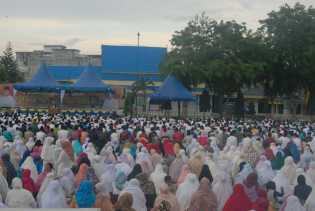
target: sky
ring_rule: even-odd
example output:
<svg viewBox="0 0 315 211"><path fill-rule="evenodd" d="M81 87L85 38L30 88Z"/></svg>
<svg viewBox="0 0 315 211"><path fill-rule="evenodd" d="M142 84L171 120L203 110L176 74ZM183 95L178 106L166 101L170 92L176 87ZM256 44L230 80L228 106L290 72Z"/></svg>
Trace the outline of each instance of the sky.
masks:
<svg viewBox="0 0 315 211"><path fill-rule="evenodd" d="M259 25L258 21L267 17L267 13L273 10L277 10L282 5L286 3L293 5L297 2L294 0L283 1L285 0L52 0L0 0L0 50L1 52L10 40L15 51L25 51L40 50L44 44L62 44L70 48L80 49L83 54L100 54L102 44L133 45L137 45L137 33L140 32L140 45L150 46L170 47L170 40L174 32L183 29L192 18L196 15L205 12L207 16L216 20L235 20L239 22L246 22L250 28L255 29ZM308 6L315 5L315 0L300 0L300 2Z"/></svg>

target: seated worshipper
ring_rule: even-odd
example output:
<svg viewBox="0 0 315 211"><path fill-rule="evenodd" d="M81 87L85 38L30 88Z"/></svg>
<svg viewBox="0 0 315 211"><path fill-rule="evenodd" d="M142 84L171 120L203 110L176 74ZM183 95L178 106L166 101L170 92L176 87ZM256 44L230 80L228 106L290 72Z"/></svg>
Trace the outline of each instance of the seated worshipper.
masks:
<svg viewBox="0 0 315 211"><path fill-rule="evenodd" d="M97 194L96 197L95 208L99 208L100 210L101 211L114 211L113 205L111 201L111 197L105 185L101 183L99 183L95 186Z"/></svg>
<svg viewBox="0 0 315 211"><path fill-rule="evenodd" d="M240 169L239 173L235 176L234 180L234 184L242 183L247 177L249 174L253 172L253 170L250 164L245 162L242 162L240 165Z"/></svg>
<svg viewBox="0 0 315 211"><path fill-rule="evenodd" d="M157 165L159 164L162 163L163 157L158 153L157 152L155 149L151 149L150 151L151 155L150 160L151 158L152 165L155 170L156 166Z"/></svg>
<svg viewBox="0 0 315 211"><path fill-rule="evenodd" d="M170 192L168 187L167 184L163 183L160 187L160 193L158 197L156 199L154 205L154 209L156 209L160 206L163 201L167 201L170 205L170 211L180 211L180 206L177 199L175 195Z"/></svg>
<svg viewBox="0 0 315 211"><path fill-rule="evenodd" d="M295 181L294 181L296 177L296 166L292 157L288 156L290 157L285 158L284 166L282 167L280 171L282 172L284 176L288 178L290 184L293 185Z"/></svg>
<svg viewBox="0 0 315 211"><path fill-rule="evenodd" d="M251 210L252 206L252 204L249 198L245 192L244 187L244 186L240 184L236 184L233 189L233 193L229 198L225 204L222 211L247 211Z"/></svg>
<svg viewBox="0 0 315 211"><path fill-rule="evenodd" d="M278 192L276 189L276 185L273 181L269 181L266 185L267 195L269 203L269 209L272 210L278 210L282 201L282 197L284 196L284 192L283 188L281 188L281 192Z"/></svg>
<svg viewBox="0 0 315 211"><path fill-rule="evenodd" d="M164 182L164 177L165 179L166 174L163 169L163 166L161 164L157 164L154 171L150 176L150 180L154 183L155 189L157 193L158 196L159 192L161 186Z"/></svg>
<svg viewBox="0 0 315 211"><path fill-rule="evenodd" d="M176 157L172 162L169 168L169 174L173 181L177 181L178 178L180 174L180 172L184 164L185 164L180 154L178 153L177 155L176 153Z"/></svg>
<svg viewBox="0 0 315 211"><path fill-rule="evenodd" d="M72 202L71 203L71 207L74 208L93 208L95 204L96 198L93 188L93 185L91 181L86 180L82 180L80 183L78 188L75 194L75 196Z"/></svg>
<svg viewBox="0 0 315 211"><path fill-rule="evenodd" d="M78 187L79 187L79 186L81 182L82 181L87 179L88 167L88 165L84 163L80 165L79 170L76 175L75 178L75 186Z"/></svg>
<svg viewBox="0 0 315 211"><path fill-rule="evenodd" d="M305 170L307 170L309 167L311 162L314 161L314 156L312 151L309 145L308 144L304 147L304 151L302 155L301 154L301 159L299 165L299 166Z"/></svg>
<svg viewBox="0 0 315 211"><path fill-rule="evenodd" d="M312 191L310 195L308 197L304 205L304 206L306 209L306 211L314 211L315 209L315 191Z"/></svg>
<svg viewBox="0 0 315 211"><path fill-rule="evenodd" d="M188 164L192 172L193 173L197 175L200 175L204 164L203 156L197 153L197 154L190 158L190 161L189 159Z"/></svg>
<svg viewBox="0 0 315 211"><path fill-rule="evenodd" d="M118 196L125 187L126 186L127 178L123 171L117 171L115 177L115 179L112 186L113 186L113 195L114 201L117 200Z"/></svg>
<svg viewBox="0 0 315 211"><path fill-rule="evenodd" d="M146 199L144 194L140 187L140 184L138 180L136 179L131 179L128 183L127 185L120 194L121 197L124 193L129 193L131 194L133 199L132 208L133 208L137 211L147 211L146 204Z"/></svg>
<svg viewBox="0 0 315 211"><path fill-rule="evenodd" d="M272 168L271 163L264 155L262 155L257 163L255 168L258 175L258 180L260 185L264 185L268 182L272 180L275 176L275 173Z"/></svg>
<svg viewBox="0 0 315 211"><path fill-rule="evenodd" d="M286 198L285 202L282 205L280 209L280 211L306 211L306 209L301 204L299 200L296 196L292 195L290 195Z"/></svg>
<svg viewBox="0 0 315 211"><path fill-rule="evenodd" d="M52 172L53 170L53 166L52 164L48 162L48 163L45 164L43 172L39 174L36 181L35 182L36 190L39 191L40 187L42 184L48 173Z"/></svg>
<svg viewBox="0 0 315 211"><path fill-rule="evenodd" d="M23 188L29 191L34 195L36 195L37 192L35 184L32 178L31 177L31 171L28 169L23 169L22 174L22 178Z"/></svg>
<svg viewBox="0 0 315 211"><path fill-rule="evenodd" d="M182 167L181 172L178 178L177 182L177 186L178 186L184 182L186 177L190 172L191 174L191 171L188 165L186 164Z"/></svg>
<svg viewBox="0 0 315 211"><path fill-rule="evenodd" d="M315 161L312 161L309 166L309 168L306 172L306 175L310 180L312 184L312 186L315 185Z"/></svg>
<svg viewBox="0 0 315 211"><path fill-rule="evenodd" d="M205 177L203 177L200 182L199 188L198 189L192 196L192 197L188 210L189 211L201 210L206 211L216 211L218 206L217 199L216 195L214 193L211 189L210 181Z"/></svg>
<svg viewBox="0 0 315 211"><path fill-rule="evenodd" d="M303 175L299 175L297 179L298 184L294 189L294 195L298 197L300 201L300 202L303 206L305 202L308 198L312 191L312 187L306 184L306 180L304 176Z"/></svg>
<svg viewBox="0 0 315 211"><path fill-rule="evenodd" d="M148 175L145 173L141 173L136 176L136 178L140 183L140 187L144 194L146 199L146 206L149 210L153 208L154 206L154 202L157 194L156 193L155 187L153 182L149 180Z"/></svg>
<svg viewBox="0 0 315 211"><path fill-rule="evenodd" d="M6 179L3 175L3 170L1 166L0 168L0 202L5 201L7 194L9 190L9 187Z"/></svg>
<svg viewBox="0 0 315 211"><path fill-rule="evenodd" d="M20 169L25 170L25 169L29 169L31 173L31 177L33 181L36 181L38 176L38 173L37 168L34 162L32 157L30 156L28 156L21 166Z"/></svg>
<svg viewBox="0 0 315 211"><path fill-rule="evenodd" d="M188 174L184 182L178 188L176 193L176 197L180 205L180 209L183 211L188 209L193 195L198 189L199 187L199 182L197 176L194 174Z"/></svg>
<svg viewBox="0 0 315 211"><path fill-rule="evenodd" d="M258 183L258 178L256 173L252 173L250 174L249 174L244 182L243 181L244 190L247 195L251 201L251 202L255 202L258 198L258 188L259 190Z"/></svg>
<svg viewBox="0 0 315 211"><path fill-rule="evenodd" d="M136 178L137 175L141 173L142 173L142 169L141 165L137 163L134 167L131 172L128 176L127 179L129 181L132 179Z"/></svg>
<svg viewBox="0 0 315 211"><path fill-rule="evenodd" d="M61 185L58 180L52 180L54 181L50 181L46 189L43 193L41 199L41 208L66 208L68 207L66 197L63 190Z"/></svg>
<svg viewBox="0 0 315 211"><path fill-rule="evenodd" d="M54 138L52 137L46 137L43 146L41 153L41 158L43 159L44 163L50 162L51 163L55 162L54 161L54 145L53 147Z"/></svg>
<svg viewBox="0 0 315 211"><path fill-rule="evenodd" d="M0 161L0 166L2 166L2 169L4 173L4 177L5 176L8 183L9 187L11 187L12 181L17 175L16 169L14 167L10 160L10 158L8 154L3 154Z"/></svg>
<svg viewBox="0 0 315 211"><path fill-rule="evenodd" d="M258 192L258 198L253 204L252 209L256 211L264 211L268 210L269 206L269 202L268 200L266 191L265 191L261 189L259 189Z"/></svg>
<svg viewBox="0 0 315 211"><path fill-rule="evenodd" d="M202 167L201 173L200 173L199 177L199 181L201 181L201 179L205 177L205 179L206 177L209 181L211 185L213 181L213 178L209 168L207 164L206 166L205 163Z"/></svg>
<svg viewBox="0 0 315 211"><path fill-rule="evenodd" d="M32 194L32 193L27 190L23 189L21 179L20 179L16 177L12 181L12 188L7 194L6 201L5 199L5 204L10 208L36 208L36 202Z"/></svg>
<svg viewBox="0 0 315 211"><path fill-rule="evenodd" d="M228 173L222 171L220 172L219 172L215 175L213 185L213 192L216 194L218 202L218 210L221 211L229 197L231 196L233 192L233 188L232 184L231 179Z"/></svg>
<svg viewBox="0 0 315 211"><path fill-rule="evenodd" d="M171 177L167 175L168 176L165 176L164 180L164 184L165 182L168 186L171 193L176 194L177 188L177 186L175 182L173 181L172 181ZM185 179L186 181L186 178Z"/></svg>
<svg viewBox="0 0 315 211"><path fill-rule="evenodd" d="M47 188L49 183L51 182L49 181L52 181L56 179L55 175L52 171L51 173L48 173L42 184L43 185L41 185L36 197L37 199L38 205L40 208L41 204L41 198L42 194L46 189Z"/></svg>
<svg viewBox="0 0 315 211"><path fill-rule="evenodd" d="M75 186L74 181L75 177L71 169L67 168L64 168L62 172L61 178L59 178L59 181L62 187L67 199L68 202L70 200L75 190Z"/></svg>
<svg viewBox="0 0 315 211"><path fill-rule="evenodd" d="M127 192L126 192L120 196L115 206L115 211L138 211L133 208L132 209L133 202L133 198L132 194L131 194Z"/></svg>

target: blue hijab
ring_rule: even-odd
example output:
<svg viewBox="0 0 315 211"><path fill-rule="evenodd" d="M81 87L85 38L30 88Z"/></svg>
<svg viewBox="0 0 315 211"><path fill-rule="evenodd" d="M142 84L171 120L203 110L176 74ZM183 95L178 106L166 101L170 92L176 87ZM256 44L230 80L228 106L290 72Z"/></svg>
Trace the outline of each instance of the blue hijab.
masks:
<svg viewBox="0 0 315 211"><path fill-rule="evenodd" d="M94 194L92 182L87 180L83 180L80 184L79 188L76 193L76 200L78 208L90 208L94 206L96 199L95 192Z"/></svg>
<svg viewBox="0 0 315 211"><path fill-rule="evenodd" d="M83 153L83 149L81 144L79 140L75 140L73 143L73 150L76 156L78 156L82 151Z"/></svg>

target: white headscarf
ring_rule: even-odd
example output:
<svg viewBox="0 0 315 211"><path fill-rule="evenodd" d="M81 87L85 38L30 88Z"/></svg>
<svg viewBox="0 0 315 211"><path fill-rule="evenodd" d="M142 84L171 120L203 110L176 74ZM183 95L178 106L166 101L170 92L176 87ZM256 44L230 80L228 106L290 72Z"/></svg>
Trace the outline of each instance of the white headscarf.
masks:
<svg viewBox="0 0 315 211"><path fill-rule="evenodd" d="M158 195L160 191L160 187L161 187L163 183L164 185L164 180L165 176L166 176L168 175L164 172L163 167L161 164L157 164L153 173L151 174L150 179L154 184L156 192L157 192Z"/></svg>
<svg viewBox="0 0 315 211"><path fill-rule="evenodd" d="M13 189L8 192L7 197L5 203L9 208L36 208L36 203L32 193L22 188L22 183L21 179L16 177L12 181L12 187Z"/></svg>
<svg viewBox="0 0 315 211"><path fill-rule="evenodd" d="M105 187L108 192L113 192L113 188L112 184L115 180L116 173L116 169L114 164L108 164L106 165L105 166L105 170L100 179L100 182L103 183Z"/></svg>
<svg viewBox="0 0 315 211"><path fill-rule="evenodd" d="M310 179L314 188L315 184L315 161L312 161L310 164L309 168L306 173L309 179Z"/></svg>
<svg viewBox="0 0 315 211"><path fill-rule="evenodd" d="M220 172L216 174L214 178L213 187L213 191L217 197L218 203L218 210L221 211L223 208L228 198L232 195L233 191L233 189L231 181L228 174L222 171L218 171Z"/></svg>
<svg viewBox="0 0 315 211"><path fill-rule="evenodd" d="M0 167L0 195L1 199L0 201L4 201L6 199L7 193L9 190L8 184L6 178L3 176L2 167Z"/></svg>
<svg viewBox="0 0 315 211"><path fill-rule="evenodd" d="M75 177L71 169L69 168L64 168L62 171L62 176L59 180L62 187L66 195L66 197L70 197L74 192L75 188L74 179Z"/></svg>
<svg viewBox="0 0 315 211"><path fill-rule="evenodd" d="M306 210L301 204L299 200L296 196L292 195L290 195L286 200L280 209L280 211L304 211Z"/></svg>
<svg viewBox="0 0 315 211"><path fill-rule="evenodd" d="M271 163L266 157L267 156L262 155L259 160L256 166L256 171L258 175L258 180L261 185L265 185L266 183L270 181L275 177L275 173L272 168Z"/></svg>
<svg viewBox="0 0 315 211"><path fill-rule="evenodd" d="M294 183L294 181L296 177L296 166L292 157L290 156L285 159L284 165L280 171L282 172L284 176L288 178L291 185L295 184Z"/></svg>
<svg viewBox="0 0 315 211"><path fill-rule="evenodd" d="M140 184L138 180L136 179L131 179L128 183L127 185L120 194L121 195L127 192L131 194L133 198L133 201L132 208L138 211L147 211L146 204L146 199L144 194L140 187Z"/></svg>
<svg viewBox="0 0 315 211"><path fill-rule="evenodd" d="M313 190L309 196L308 197L306 201L304 207L305 205L306 211L315 211L315 193L314 188Z"/></svg>
<svg viewBox="0 0 315 211"><path fill-rule="evenodd" d="M38 176L38 174L36 166L34 163L33 158L30 156L28 156L21 166L21 169L29 169L31 172L31 178L34 180L32 181L36 181Z"/></svg>
<svg viewBox="0 0 315 211"><path fill-rule="evenodd" d="M197 176L194 174L189 173L186 177L184 182L181 184L179 186L176 193L176 197L180 205L181 210L183 211L187 209L188 209L193 194L198 190L199 186L199 182Z"/></svg>
<svg viewBox="0 0 315 211"><path fill-rule="evenodd" d="M42 195L48 186L48 185L50 182L51 181L55 179L55 177L54 173L48 173L41 186L37 195L37 200L40 206L41 200Z"/></svg>
<svg viewBox="0 0 315 211"><path fill-rule="evenodd" d="M46 189L43 193L41 199L41 208L67 208L68 206L66 202L66 198L61 185L57 180L54 180L50 181Z"/></svg>
<svg viewBox="0 0 315 211"><path fill-rule="evenodd" d="M54 138L52 137L46 137L44 142L41 154L41 157L44 161L53 163L54 161L54 156L55 158L54 151L54 146L52 144L54 140Z"/></svg>
<svg viewBox="0 0 315 211"><path fill-rule="evenodd" d="M290 184L289 179L289 178L284 175L282 171L278 171L276 175L273 180L275 182L276 186L278 192L281 192L281 187L283 188L285 196L286 196L293 193L293 185Z"/></svg>

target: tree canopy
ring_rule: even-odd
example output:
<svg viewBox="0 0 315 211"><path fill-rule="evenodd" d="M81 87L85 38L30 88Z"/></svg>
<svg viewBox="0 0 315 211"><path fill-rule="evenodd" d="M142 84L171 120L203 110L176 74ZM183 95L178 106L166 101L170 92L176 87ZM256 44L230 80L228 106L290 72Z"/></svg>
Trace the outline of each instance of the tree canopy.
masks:
<svg viewBox="0 0 315 211"><path fill-rule="evenodd" d="M315 64L315 9L312 7L307 7L299 3L291 7L286 4L281 6L279 10L270 12L266 19L260 21L260 25L258 29L254 31L249 29L245 23L239 23L233 20L229 21L219 21L211 19L203 13L190 21L184 29L175 32L171 40L172 48L161 67L161 71L163 75L173 74L185 84L188 88L192 88L202 84L216 95L227 95L236 94L242 99L242 88L258 85L263 87L266 95L271 98L278 96L293 97L305 89L315 94Z"/></svg>
<svg viewBox="0 0 315 211"><path fill-rule="evenodd" d="M0 82L3 83L13 83L18 82L23 80L23 78L21 74L18 69L18 66L15 59L13 50L10 43L9 42L6 48L3 52L3 56L0 57Z"/></svg>

